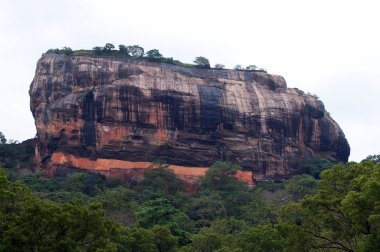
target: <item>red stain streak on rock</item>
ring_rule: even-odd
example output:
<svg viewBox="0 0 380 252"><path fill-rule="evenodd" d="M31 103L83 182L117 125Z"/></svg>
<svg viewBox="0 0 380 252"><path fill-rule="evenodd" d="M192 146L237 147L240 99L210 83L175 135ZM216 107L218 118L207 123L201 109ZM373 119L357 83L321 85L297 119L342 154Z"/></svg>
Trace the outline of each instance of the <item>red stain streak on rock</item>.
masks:
<svg viewBox="0 0 380 252"><path fill-rule="evenodd" d="M253 176L252 172L246 171L237 171L236 175L235 176L240 180L246 182L248 186L252 186L254 185Z"/></svg>

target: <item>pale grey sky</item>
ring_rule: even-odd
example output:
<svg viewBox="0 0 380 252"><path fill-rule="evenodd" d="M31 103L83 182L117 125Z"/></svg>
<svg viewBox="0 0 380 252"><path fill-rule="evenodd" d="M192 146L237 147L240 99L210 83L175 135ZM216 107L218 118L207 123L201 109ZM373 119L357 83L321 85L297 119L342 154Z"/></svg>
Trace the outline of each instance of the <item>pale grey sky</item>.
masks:
<svg viewBox="0 0 380 252"><path fill-rule="evenodd" d="M216 1L141 0L137 1L119 0L62 0L58 1L46 0L0 0L0 130L9 138L23 140L33 137L35 133L34 121L30 112L28 90L33 77L37 60L46 49L68 46L74 49L87 49L110 42L116 46L120 44L139 44L147 50L157 48L165 56L169 56L190 63L197 56L204 56L210 59L211 64L221 63L230 68L237 64L247 65L254 64L267 69L270 73L284 75L289 87L295 87L318 95L334 118L343 129L351 146L351 155L350 160L359 161L370 154L380 154L380 106L378 100L380 88L380 35L379 30L380 18L379 11L380 3L375 0L350 1L330 0L309 1L283 0L250 1L246 0Z"/></svg>

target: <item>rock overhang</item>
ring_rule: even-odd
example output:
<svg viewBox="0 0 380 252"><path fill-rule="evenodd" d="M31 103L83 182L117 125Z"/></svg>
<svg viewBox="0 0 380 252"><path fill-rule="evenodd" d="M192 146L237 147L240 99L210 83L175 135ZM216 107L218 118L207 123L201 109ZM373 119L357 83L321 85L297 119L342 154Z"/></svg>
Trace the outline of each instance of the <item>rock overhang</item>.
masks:
<svg viewBox="0 0 380 252"><path fill-rule="evenodd" d="M315 97L308 95L297 89L288 89L284 77L254 71L212 70L180 67L161 63L139 62L128 60L82 56L75 57L56 54L45 54L38 62L35 76L30 88L31 108L36 124L39 143L39 153L42 166L49 166L49 157L58 152L65 153L90 160L103 159L114 159L135 162L151 162L159 158L163 158L172 165L195 167L206 167L219 160L229 161L241 165L244 170L254 172L256 178L263 179L279 176L285 177L298 172L299 165L310 153L334 157L341 161L347 161L349 154L349 146L343 132L333 119L326 113L323 103Z"/></svg>

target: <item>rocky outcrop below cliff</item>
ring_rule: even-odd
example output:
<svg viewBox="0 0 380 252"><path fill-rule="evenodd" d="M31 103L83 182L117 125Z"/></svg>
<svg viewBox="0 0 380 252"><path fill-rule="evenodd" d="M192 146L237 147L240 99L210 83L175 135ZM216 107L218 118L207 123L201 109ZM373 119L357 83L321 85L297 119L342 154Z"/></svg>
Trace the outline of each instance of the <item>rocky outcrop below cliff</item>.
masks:
<svg viewBox="0 0 380 252"><path fill-rule="evenodd" d="M252 172L256 179L262 179L287 176L298 172L299 164L316 154L335 158L341 161L347 161L350 150L348 143L341 129L328 114L320 100L297 89L288 88L283 77L260 72L187 68L167 64L136 61L125 59L67 56L59 54L45 54L38 62L35 76L29 91L31 99L30 107L34 117L39 141L37 153L41 167L48 168L55 166L80 166L80 162L75 165L70 159L88 160L85 167L77 167L91 170L91 164L99 164L98 160L115 160L133 162L151 162L162 158L169 164L182 167L206 167L218 160L228 161L239 164L244 171ZM104 169L126 169L115 163L103 166ZM101 166L92 168L101 171Z"/></svg>

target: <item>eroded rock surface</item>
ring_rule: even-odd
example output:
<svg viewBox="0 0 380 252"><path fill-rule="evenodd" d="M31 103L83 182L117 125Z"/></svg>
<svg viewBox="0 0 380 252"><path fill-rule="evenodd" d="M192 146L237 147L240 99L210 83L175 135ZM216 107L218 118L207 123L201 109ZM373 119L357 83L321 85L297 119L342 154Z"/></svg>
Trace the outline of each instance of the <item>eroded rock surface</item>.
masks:
<svg viewBox="0 0 380 252"><path fill-rule="evenodd" d="M341 129L327 113L321 101L296 89L287 88L284 78L262 72L187 68L166 64L130 61L125 59L113 59L82 56L78 57L53 54L45 54L38 62L35 76L30 88L31 108L36 124L39 142L38 155L41 166L46 168L64 164L52 161L52 154L57 153L91 161L102 160L121 160L133 162L150 162L164 158L169 164L184 167L206 167L218 160L230 161L241 165L245 171L252 171L256 179L284 177L297 172L300 163L315 154L330 156L342 161L347 161L350 150L349 146ZM74 165L67 160L66 165Z"/></svg>

